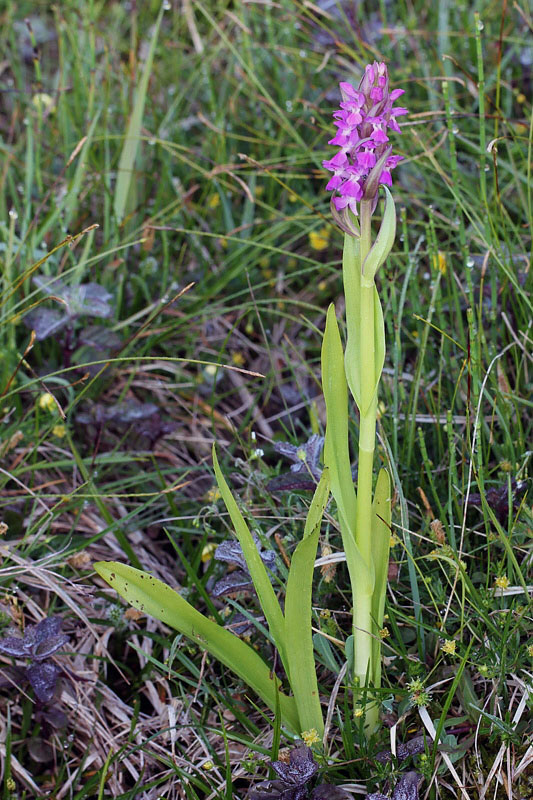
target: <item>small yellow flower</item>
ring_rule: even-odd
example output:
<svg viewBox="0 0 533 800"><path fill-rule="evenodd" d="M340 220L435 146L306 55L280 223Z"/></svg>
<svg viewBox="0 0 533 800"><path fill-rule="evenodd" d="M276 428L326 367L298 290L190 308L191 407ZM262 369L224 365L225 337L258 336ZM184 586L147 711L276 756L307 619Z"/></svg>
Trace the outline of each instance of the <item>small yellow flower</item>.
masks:
<svg viewBox="0 0 533 800"><path fill-rule="evenodd" d="M202 765L202 769L206 771L212 770L214 767L214 763L210 760L206 760Z"/></svg>
<svg viewBox="0 0 533 800"><path fill-rule="evenodd" d="M209 198L207 202L207 206L212 209L216 209L220 204L220 197L218 193L213 193Z"/></svg>
<svg viewBox="0 0 533 800"><path fill-rule="evenodd" d="M523 104L526 100L527 98L525 97L527 96L522 93L519 93L516 97L517 101L519 104Z"/></svg>
<svg viewBox="0 0 533 800"><path fill-rule="evenodd" d="M400 543L400 539L397 535L393 533L390 537L390 547L394 547Z"/></svg>
<svg viewBox="0 0 533 800"><path fill-rule="evenodd" d="M59 424L55 426L54 426L52 430L53 435L54 435L59 438L64 438L66 434L66 428L63 424Z"/></svg>
<svg viewBox="0 0 533 800"><path fill-rule="evenodd" d="M447 640L443 643L441 648L442 652L448 655L456 655L456 640Z"/></svg>
<svg viewBox="0 0 533 800"><path fill-rule="evenodd" d="M56 409L56 403L54 397L49 393L44 393L39 396L38 404L41 409L51 412Z"/></svg>
<svg viewBox="0 0 533 800"><path fill-rule="evenodd" d="M510 583L508 576L504 575L499 577L495 580L495 588L502 589L500 590L505 590L509 587Z"/></svg>
<svg viewBox="0 0 533 800"><path fill-rule="evenodd" d="M319 251L326 249L329 243L330 230L327 226L320 229L309 233L309 242L312 249Z"/></svg>
<svg viewBox="0 0 533 800"><path fill-rule="evenodd" d="M364 709L360 707L359 707L354 710L354 717L356 718L360 718L362 717L364 713Z"/></svg>
<svg viewBox="0 0 533 800"><path fill-rule="evenodd" d="M205 500L210 503L214 503L220 499L221 495L219 488L217 486L213 486L206 492L205 496Z"/></svg>
<svg viewBox="0 0 533 800"><path fill-rule="evenodd" d="M35 108L40 111L52 113L55 109L55 105L54 100L49 94L43 93L38 93L33 96L32 101Z"/></svg>
<svg viewBox="0 0 533 800"><path fill-rule="evenodd" d="M321 292L325 291L327 288L327 283L325 280L321 280L317 285L317 289Z"/></svg>
<svg viewBox="0 0 533 800"><path fill-rule="evenodd" d="M301 733L301 737L307 747L312 747L310 746L317 743L321 740L315 727Z"/></svg>
<svg viewBox="0 0 533 800"><path fill-rule="evenodd" d="M237 366L242 367L245 362L245 360L244 356L241 352L237 351L233 353L231 359L233 364Z"/></svg>
<svg viewBox="0 0 533 800"><path fill-rule="evenodd" d="M217 547L216 543L209 543L204 546L202 551L201 558L202 563L207 563L212 558L213 554Z"/></svg>
<svg viewBox="0 0 533 800"><path fill-rule="evenodd" d="M294 203L296 203L298 199L297 195L290 193L288 197L289 202Z"/></svg>
<svg viewBox="0 0 533 800"><path fill-rule="evenodd" d="M441 274L444 275L446 274L447 268L446 256L444 252L438 250L438 253L433 256L433 265L435 269L438 269Z"/></svg>
<svg viewBox="0 0 533 800"><path fill-rule="evenodd" d="M506 460L502 460L504 461L500 462L499 467L503 472L508 473L512 471L513 467L510 461Z"/></svg>
<svg viewBox="0 0 533 800"><path fill-rule="evenodd" d="M527 647L527 652L529 657L533 658L533 644L532 644Z"/></svg>
<svg viewBox="0 0 533 800"><path fill-rule="evenodd" d="M390 636L390 632L388 628L387 627L383 627L379 632L380 639L385 639L389 637Z"/></svg>

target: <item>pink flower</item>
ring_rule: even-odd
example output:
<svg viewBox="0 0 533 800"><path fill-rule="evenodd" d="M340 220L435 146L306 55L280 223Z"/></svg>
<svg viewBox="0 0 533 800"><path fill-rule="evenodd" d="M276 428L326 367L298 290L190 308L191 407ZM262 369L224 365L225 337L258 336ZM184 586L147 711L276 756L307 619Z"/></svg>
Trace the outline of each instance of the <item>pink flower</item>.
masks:
<svg viewBox="0 0 533 800"><path fill-rule="evenodd" d="M325 168L334 173L327 185L326 189L335 193L333 199L333 206L338 212L348 208L357 215L357 204L361 199L377 201L377 191L379 184L392 185L391 171L403 157L391 154L392 148L389 143L388 131L401 132L396 117L406 114L408 109L400 107L393 108L393 102L405 93L403 89L389 90L389 79L386 65L380 61L367 66L357 89L349 82L340 82L342 98L340 109L333 114L338 133L328 142L341 148L335 156L323 162ZM376 169L380 174L371 174Z"/></svg>

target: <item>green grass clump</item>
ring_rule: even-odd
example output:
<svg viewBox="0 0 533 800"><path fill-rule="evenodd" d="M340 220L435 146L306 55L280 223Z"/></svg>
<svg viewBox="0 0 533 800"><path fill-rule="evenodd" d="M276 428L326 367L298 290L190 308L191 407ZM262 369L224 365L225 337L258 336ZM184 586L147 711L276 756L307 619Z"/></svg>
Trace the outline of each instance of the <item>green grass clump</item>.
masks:
<svg viewBox="0 0 533 800"><path fill-rule="evenodd" d="M379 426L379 460L391 468L396 488L384 651L382 711L402 742L427 733L428 718L442 741L407 761L380 763L374 756L391 745L387 726L368 746L351 712L350 688L344 671L344 643L349 632L348 579L342 560L316 570L314 624L322 707L330 706L321 775L331 783L375 791L412 766L425 776L430 798L458 796L458 778L470 797L506 797L510 780L524 798L531 793L524 756L531 741L531 524L529 466L531 434L531 94L526 73L528 23L519 6L451 4L348 4L189 2L162 9L159 3L22 3L0 5L1 92L0 99L0 612L1 634L58 613L70 643L54 662L63 667L56 702L68 719L67 728L50 727L30 690L19 692L9 681L1 692L3 797L61 796L70 798L237 797L266 774L263 762L290 743L262 707L230 673L159 623L126 610L91 572L94 560L129 561L179 589L189 602L221 622L256 609L250 595L220 604L209 593L226 568L208 556L230 533L209 465L213 439L249 526L276 552L281 583L301 533L310 495L297 489L274 495L267 483L290 466L274 452L272 441L303 443L324 424L319 365L325 309L340 297L342 236L331 224L322 159L330 156L331 111L338 106L338 80L356 80L367 61L386 60L395 86L407 88L400 148L406 160L394 173L396 207L401 208L397 243L380 277L387 341ZM23 319L30 312L64 315L64 325L34 341ZM339 552L340 535L331 521L322 530L322 554ZM95 294L108 296L106 314L95 315ZM271 666L276 654L264 643L260 653ZM2 676L13 662L2 656Z"/></svg>

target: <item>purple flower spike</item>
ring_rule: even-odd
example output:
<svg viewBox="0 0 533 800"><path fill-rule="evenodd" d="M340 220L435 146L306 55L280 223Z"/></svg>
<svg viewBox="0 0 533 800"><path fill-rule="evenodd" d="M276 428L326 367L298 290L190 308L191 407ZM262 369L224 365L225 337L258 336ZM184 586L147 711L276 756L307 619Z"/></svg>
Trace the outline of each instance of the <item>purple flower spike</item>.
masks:
<svg viewBox="0 0 533 800"><path fill-rule="evenodd" d="M395 117L408 113L406 108L400 107L393 108L393 102L405 93L403 89L389 90L389 79L386 65L380 61L365 67L365 72L357 88L347 82L340 82L342 98L340 109L333 114L337 133L328 143L340 147L339 152L330 159L323 161L323 166L333 174L328 183L326 189L333 192L332 209L335 218L345 231L354 234L354 225L345 208L357 215L357 203L363 200L372 200L375 208L379 184L392 185L391 171L404 157L392 154L392 148L389 142L388 131L401 132ZM379 175L373 173L379 170Z"/></svg>

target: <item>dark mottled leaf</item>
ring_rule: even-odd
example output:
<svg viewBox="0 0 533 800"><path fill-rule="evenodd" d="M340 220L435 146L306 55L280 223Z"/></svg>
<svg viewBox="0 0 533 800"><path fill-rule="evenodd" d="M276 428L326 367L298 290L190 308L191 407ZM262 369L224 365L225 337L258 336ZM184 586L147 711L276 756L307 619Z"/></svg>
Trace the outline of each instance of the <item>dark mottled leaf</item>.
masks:
<svg viewBox="0 0 533 800"><path fill-rule="evenodd" d="M250 800L304 800L307 795L306 786L294 787L289 786L282 780L263 781L255 787L249 794Z"/></svg>
<svg viewBox="0 0 533 800"><path fill-rule="evenodd" d="M42 710L42 716L48 724L57 729L65 728L68 723L68 718L65 713L60 710L54 705L53 705Z"/></svg>
<svg viewBox="0 0 533 800"><path fill-rule="evenodd" d="M121 337L109 328L102 325L93 325L83 328L79 333L79 340L80 344L90 347L97 351L110 351L116 349L121 345L122 341Z"/></svg>
<svg viewBox="0 0 533 800"><path fill-rule="evenodd" d="M396 750L396 756L399 761L403 761L410 756L423 753L425 749L425 740L424 736L417 736L405 743L398 743ZM376 756L376 760L381 763L385 763L391 760L392 756L392 752L389 750L379 752Z"/></svg>
<svg viewBox="0 0 533 800"><path fill-rule="evenodd" d="M27 682L26 670L23 668L10 665L2 665L0 672L0 688L19 688Z"/></svg>
<svg viewBox="0 0 533 800"><path fill-rule="evenodd" d="M351 800L351 795L342 788L327 784L321 784L312 791L310 796L310 800Z"/></svg>
<svg viewBox="0 0 533 800"><path fill-rule="evenodd" d="M32 658L36 661L40 661L52 655L63 647L68 643L69 639L65 634L58 634L58 635L49 637L49 638L37 645L32 654Z"/></svg>
<svg viewBox="0 0 533 800"><path fill-rule="evenodd" d="M423 778L417 773L413 771L407 773L401 777L393 792L392 800L418 800L419 794L419 787Z"/></svg>
<svg viewBox="0 0 533 800"><path fill-rule="evenodd" d="M236 540L228 540L221 543L217 548L214 555L216 560L238 565L244 571L248 573L248 569L241 546ZM253 538L262 560L266 567L272 572L276 572L275 559L275 552L272 550L263 550L258 538L255 535Z"/></svg>
<svg viewBox="0 0 533 800"><path fill-rule="evenodd" d="M311 749L303 745L292 750L289 756L289 763L278 761L272 762L271 765L279 777L279 779L261 782L250 792L250 800L302 800L307 797L307 782L318 772L318 766L315 761Z"/></svg>
<svg viewBox="0 0 533 800"><path fill-rule="evenodd" d="M61 672L60 668L53 663L45 662L41 662L33 664L27 668L26 673L29 681L34 690L36 696L43 702L49 702L52 698L56 688L58 676Z"/></svg>
<svg viewBox="0 0 533 800"><path fill-rule="evenodd" d="M211 593L213 597L221 597L225 595L232 594L241 591L248 591L253 589L253 584L248 573L238 570L228 575L217 581L212 590Z"/></svg>
<svg viewBox="0 0 533 800"><path fill-rule="evenodd" d="M419 796L419 787L422 781L422 777L413 770L404 774L397 783L392 794L391 800L418 800ZM366 800L390 800L387 796L379 792L367 795Z"/></svg>
<svg viewBox="0 0 533 800"><path fill-rule="evenodd" d="M507 523L509 512L509 492L507 484L500 487L493 487L488 489L485 494L485 498L488 504L501 524ZM527 487L527 481L516 481L514 478L511 482L511 497L513 505L513 511L517 511L520 505L521 497L524 493ZM482 508L482 501L479 493L471 493L468 499L468 505Z"/></svg>
<svg viewBox="0 0 533 800"><path fill-rule="evenodd" d="M26 658L30 656L32 649L32 643L27 640L20 637L8 636L0 640L0 652L16 658Z"/></svg>
<svg viewBox="0 0 533 800"><path fill-rule="evenodd" d="M30 329L34 330L37 341L42 341L62 329L70 320L69 316L64 313L57 310L43 308L39 307L28 312L23 319L24 324Z"/></svg>
<svg viewBox="0 0 533 800"><path fill-rule="evenodd" d="M312 750L304 745L294 749L290 752L289 763L278 761L272 763L272 767L281 779L290 785L301 785L307 783L315 774L318 770L318 765L314 760Z"/></svg>
<svg viewBox="0 0 533 800"><path fill-rule="evenodd" d="M113 308L108 302L112 296L105 288L96 283L92 283L68 286L59 278L52 280L37 275L34 279L35 285L47 295L57 297L66 304L69 317L85 316L106 318L112 314Z"/></svg>
<svg viewBox="0 0 533 800"><path fill-rule="evenodd" d="M296 490L311 490L315 488L321 473L319 466L319 461L325 438L317 434L313 434L304 445L294 445L287 442L274 442L274 448L276 452L294 462L291 466L289 473L283 473L269 481L267 488L269 492Z"/></svg>
<svg viewBox="0 0 533 800"><path fill-rule="evenodd" d="M29 754L34 761L44 764L49 762L53 759L54 751L50 744L40 737L31 737L27 744Z"/></svg>
<svg viewBox="0 0 533 800"><path fill-rule="evenodd" d="M114 422L126 424L146 419L158 412L158 408L155 404L149 403L141 403L135 400L128 400L124 402L108 406L100 404L96 404L88 411L79 413L75 419L82 424L102 424L106 422Z"/></svg>

